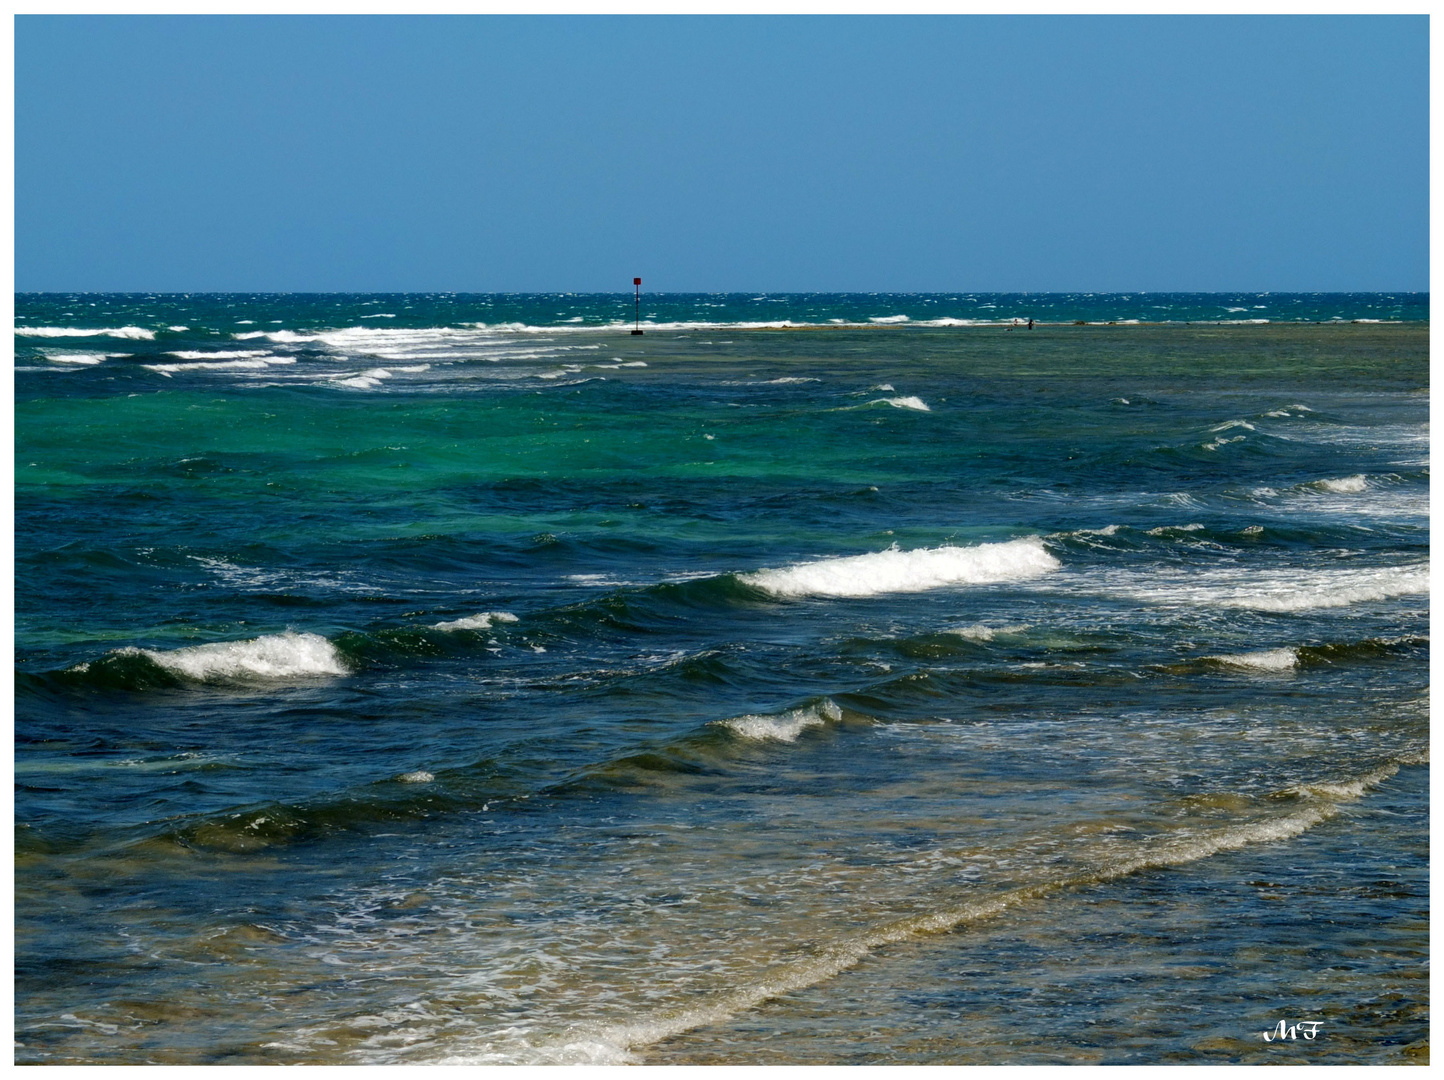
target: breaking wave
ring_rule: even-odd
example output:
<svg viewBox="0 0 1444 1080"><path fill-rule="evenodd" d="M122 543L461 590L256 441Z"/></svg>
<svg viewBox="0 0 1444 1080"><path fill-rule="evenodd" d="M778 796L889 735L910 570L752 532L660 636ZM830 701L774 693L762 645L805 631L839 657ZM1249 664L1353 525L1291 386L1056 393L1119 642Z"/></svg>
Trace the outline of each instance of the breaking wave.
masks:
<svg viewBox="0 0 1444 1080"><path fill-rule="evenodd" d="M124 339L139 340L154 340L155 331L133 326L114 328L30 327L17 327L13 330L16 335L51 338L72 337L87 337L106 336Z"/></svg>
<svg viewBox="0 0 1444 1080"><path fill-rule="evenodd" d="M1297 650L1290 648L1279 648L1245 653L1208 656L1203 659L1222 665L1235 668L1260 671L1282 671L1294 669L1298 664L1299 658Z"/></svg>
<svg viewBox="0 0 1444 1080"><path fill-rule="evenodd" d="M1367 478L1361 474L1337 479L1325 479L1318 481L1311 485L1319 490L1336 494L1350 494L1363 492L1368 488Z"/></svg>
<svg viewBox="0 0 1444 1080"><path fill-rule="evenodd" d="M434 629L446 631L471 630L482 630L490 628L494 622L514 623L518 621L518 617L511 613L503 611L485 612L451 621L444 621L432 625Z"/></svg>
<svg viewBox="0 0 1444 1080"><path fill-rule="evenodd" d="M176 687L189 682L209 683L262 681L345 675L353 672L333 643L319 634L289 631L246 640L210 643L171 650L147 649L130 646L115 649L95 661L83 662L51 675L27 676L27 684L53 684L136 690Z"/></svg>
<svg viewBox="0 0 1444 1080"><path fill-rule="evenodd" d="M948 586L992 584L1033 579L1060 569L1060 562L1047 551L1040 537L1027 537L1011 541L965 547L946 546L905 552L895 547L876 553L822 560L796 566L737 575L740 581L778 597L793 598L814 596L864 597L890 593L919 592Z"/></svg>
<svg viewBox="0 0 1444 1080"><path fill-rule="evenodd" d="M720 721L716 723L743 739L758 741L771 740L793 743L806 728L842 721L842 710L828 698L816 704L774 715L758 714L749 714Z"/></svg>
<svg viewBox="0 0 1444 1080"><path fill-rule="evenodd" d="M224 679L282 679L310 676L343 675L350 673L332 642L320 635L288 631L244 641L212 643L167 651L126 648L116 651L121 655L143 655L160 667L196 681Z"/></svg>
<svg viewBox="0 0 1444 1080"><path fill-rule="evenodd" d="M895 397L878 399L870 404L885 403L894 407L926 412L931 411L930 407L917 396L899 396Z"/></svg>

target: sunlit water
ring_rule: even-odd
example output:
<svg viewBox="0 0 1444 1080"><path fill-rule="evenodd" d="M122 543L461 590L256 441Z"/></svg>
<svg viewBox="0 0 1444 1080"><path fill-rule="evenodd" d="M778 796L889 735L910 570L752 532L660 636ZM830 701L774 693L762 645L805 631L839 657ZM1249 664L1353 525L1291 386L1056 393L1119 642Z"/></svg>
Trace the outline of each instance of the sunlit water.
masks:
<svg viewBox="0 0 1444 1080"><path fill-rule="evenodd" d="M642 337L626 333L632 298L20 297L17 301L16 1061L26 1062L545 1063L1407 1062L1427 1059L1428 555L1427 322L1427 297L1267 298L1174 297L1155 327L1141 298L659 298ZM1279 1021L1317 1024L1315 1038L1263 1040Z"/></svg>

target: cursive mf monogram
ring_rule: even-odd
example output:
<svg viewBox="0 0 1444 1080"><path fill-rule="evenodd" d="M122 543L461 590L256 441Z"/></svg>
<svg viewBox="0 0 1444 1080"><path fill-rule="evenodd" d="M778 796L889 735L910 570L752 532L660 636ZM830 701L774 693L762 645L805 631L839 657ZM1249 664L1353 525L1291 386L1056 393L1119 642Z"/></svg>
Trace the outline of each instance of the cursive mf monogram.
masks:
<svg viewBox="0 0 1444 1080"><path fill-rule="evenodd" d="M1262 1037L1265 1042L1271 1042L1275 1040L1296 1040L1300 1035L1307 1040L1315 1039L1322 1025L1320 1021L1306 1021L1291 1025L1281 1019L1275 1028L1262 1033Z"/></svg>

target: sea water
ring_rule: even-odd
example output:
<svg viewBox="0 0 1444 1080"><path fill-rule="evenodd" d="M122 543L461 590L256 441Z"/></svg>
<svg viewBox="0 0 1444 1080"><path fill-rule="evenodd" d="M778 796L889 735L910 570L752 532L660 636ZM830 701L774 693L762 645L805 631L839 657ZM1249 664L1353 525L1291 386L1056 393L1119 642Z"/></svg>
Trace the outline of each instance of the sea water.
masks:
<svg viewBox="0 0 1444 1080"><path fill-rule="evenodd" d="M16 1061L42 1063L1377 1063L1427 1060L1428 530L1427 295L689 296L443 296L19 296L16 317Z"/></svg>

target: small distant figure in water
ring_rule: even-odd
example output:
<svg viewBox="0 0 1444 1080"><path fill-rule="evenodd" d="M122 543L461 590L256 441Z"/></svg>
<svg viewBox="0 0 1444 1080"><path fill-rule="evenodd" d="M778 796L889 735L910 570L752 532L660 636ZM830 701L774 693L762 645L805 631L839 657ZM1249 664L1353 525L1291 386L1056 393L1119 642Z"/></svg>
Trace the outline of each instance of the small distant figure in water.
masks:
<svg viewBox="0 0 1444 1080"><path fill-rule="evenodd" d="M1031 317L1027 323L1027 327L1029 330L1033 329L1034 321Z"/></svg>

